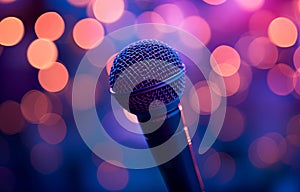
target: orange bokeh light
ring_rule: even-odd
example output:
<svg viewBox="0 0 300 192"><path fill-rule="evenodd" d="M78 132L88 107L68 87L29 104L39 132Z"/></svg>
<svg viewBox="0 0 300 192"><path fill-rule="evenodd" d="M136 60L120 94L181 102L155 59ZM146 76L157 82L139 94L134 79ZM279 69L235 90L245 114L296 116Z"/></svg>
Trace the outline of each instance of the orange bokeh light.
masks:
<svg viewBox="0 0 300 192"><path fill-rule="evenodd" d="M36 39L36 40L32 42L29 46L27 50L27 58L30 64L34 67L38 69L45 69L50 67L56 60L58 56L58 51L56 46L52 41L45 39Z"/></svg>
<svg viewBox="0 0 300 192"><path fill-rule="evenodd" d="M10 135L12 135L21 132L24 127L25 123L24 118L22 114L20 109L20 105L16 102L14 101L8 100L0 104L0 130L4 133Z"/></svg>
<svg viewBox="0 0 300 192"><path fill-rule="evenodd" d="M225 91L222 91L219 87L215 86L212 86L212 88L213 92L219 96L228 97L226 96L231 96L235 94L239 91L241 83L241 78L239 73L235 73L232 75L227 77L223 77L224 84L225 86ZM217 74L212 71L209 76L211 77L208 79L215 79Z"/></svg>
<svg viewBox="0 0 300 192"><path fill-rule="evenodd" d="M293 91L294 87L294 74L295 74L293 70L289 65L280 63L282 64L278 64L269 71L267 77L267 81L268 85L272 92L278 95L284 96L289 94Z"/></svg>
<svg viewBox="0 0 300 192"><path fill-rule="evenodd" d="M100 21L104 23L112 23L118 20L122 15L125 7L124 0L116 0L112 1L102 0L95 0L94 4L93 5L93 12L96 18Z"/></svg>
<svg viewBox="0 0 300 192"><path fill-rule="evenodd" d="M87 19L83 19L76 23L73 30L73 36L74 40L78 46L84 49L90 49L94 48L99 45L102 41L104 37L104 29L101 23L99 23L96 19L90 18L85 18Z"/></svg>
<svg viewBox="0 0 300 192"><path fill-rule="evenodd" d="M39 82L44 89L50 92L57 92L62 90L66 85L68 81L69 77L68 71L64 65L58 62L56 62L49 68L45 69L41 69L38 74L38 78Z"/></svg>
<svg viewBox="0 0 300 192"><path fill-rule="evenodd" d="M192 16L185 18L180 25L180 29L181 28L186 31L189 32L199 39L203 44L207 44L209 41L211 37L211 30L209 25L206 20L198 16ZM185 41L184 36L180 36L184 43ZM187 42L187 45L191 44Z"/></svg>
<svg viewBox="0 0 300 192"><path fill-rule="evenodd" d="M79 7L83 7L87 5L90 1L91 0L67 0L69 3L75 6Z"/></svg>
<svg viewBox="0 0 300 192"><path fill-rule="evenodd" d="M270 42L268 38L264 37L257 37L259 38L255 38L250 44L248 48L248 57L252 66L262 69L267 69L272 68L275 64L278 58L278 50L276 46Z"/></svg>
<svg viewBox="0 0 300 192"><path fill-rule="evenodd" d="M189 100L190 104L194 111L200 114L206 115L210 114L216 110L220 105L221 99L219 95L218 95L213 91L210 90L217 89L214 84L213 82L207 83L207 81L199 81L195 86L195 92L191 89L189 96Z"/></svg>
<svg viewBox="0 0 300 192"><path fill-rule="evenodd" d="M32 123L39 123L42 117L47 113L51 112L52 108L52 105L48 97L43 93L37 90L31 90L24 95L21 101L21 111L26 120Z"/></svg>
<svg viewBox="0 0 300 192"><path fill-rule="evenodd" d="M271 41L271 42L280 47L290 47L294 45L295 44L298 37L298 31L296 25L289 19L285 17L278 17L271 22L268 28L268 35Z"/></svg>
<svg viewBox="0 0 300 192"><path fill-rule="evenodd" d="M214 71L221 76L227 77L232 75L236 73L238 70L240 66L241 61L240 56L237 51L233 48L229 46L225 45L222 45L218 47L212 52L210 59L210 64Z"/></svg>
<svg viewBox="0 0 300 192"><path fill-rule="evenodd" d="M65 26L63 18L57 13L55 12L47 12L43 14L42 14L37 20L34 27L36 35L40 38L44 38L54 41L61 37L65 29Z"/></svg>
<svg viewBox="0 0 300 192"><path fill-rule="evenodd" d="M38 126L38 131L42 139L43 138L47 143L52 144L57 144L63 141L66 135L67 131L65 122L60 115L53 113L48 113L43 116L39 125Z"/></svg>
<svg viewBox="0 0 300 192"><path fill-rule="evenodd" d="M202 0L208 4L213 5L218 5L222 4L226 2L226 0Z"/></svg>
<svg viewBox="0 0 300 192"><path fill-rule="evenodd" d="M253 11L259 9L263 6L264 2L264 0L236 0L239 5L244 9L249 11Z"/></svg>
<svg viewBox="0 0 300 192"><path fill-rule="evenodd" d="M231 76L225 77L224 76L224 81L226 89L226 96L231 96L237 93L240 87L240 83L241 81L239 73L236 73Z"/></svg>
<svg viewBox="0 0 300 192"><path fill-rule="evenodd" d="M20 42L24 35L24 26L21 20L15 17L5 17L0 23L0 44L6 46L13 46Z"/></svg>

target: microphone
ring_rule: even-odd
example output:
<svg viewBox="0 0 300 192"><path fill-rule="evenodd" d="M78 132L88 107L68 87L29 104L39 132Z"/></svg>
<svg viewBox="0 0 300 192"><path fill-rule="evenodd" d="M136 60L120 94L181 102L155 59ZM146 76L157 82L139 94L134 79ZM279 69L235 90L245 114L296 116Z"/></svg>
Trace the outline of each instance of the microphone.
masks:
<svg viewBox="0 0 300 192"><path fill-rule="evenodd" d="M174 135L182 135L185 137L176 137L178 138L172 147L176 149L178 145L184 143L186 147L176 156L169 161L158 166L167 186L168 190L172 192L183 191L195 192L204 191L204 187L194 155L191 141L182 111L182 107L180 104L180 98L183 93L185 80L184 75L185 71L185 67L180 57L176 51L168 45L160 41L151 39L149 40L140 40L129 45L119 52L115 59L111 68L109 80L110 84L110 91L122 107L136 115L140 124L150 150L159 145L165 142ZM161 154L157 154L152 151L153 158L157 163L161 158ZM168 153L167 149L164 153Z"/></svg>

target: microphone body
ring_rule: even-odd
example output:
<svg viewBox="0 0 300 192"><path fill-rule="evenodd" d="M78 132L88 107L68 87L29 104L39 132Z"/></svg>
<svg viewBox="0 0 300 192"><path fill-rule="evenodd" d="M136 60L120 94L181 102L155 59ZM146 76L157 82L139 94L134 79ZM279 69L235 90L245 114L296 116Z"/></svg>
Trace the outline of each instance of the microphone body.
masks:
<svg viewBox="0 0 300 192"><path fill-rule="evenodd" d="M179 154L169 161L158 166L159 169L166 183L168 190L172 192L184 191L195 192L200 192L204 190L202 180L195 160L187 127L185 127L182 114L179 108L179 99L184 89L184 74L185 68L178 54L171 47L164 43L156 40L142 40L129 45L123 49L116 57L111 68L110 77L111 92L122 107L136 115L139 121L145 137L156 162L162 162L161 159L172 150L179 151L184 146L186 146ZM157 153L154 148L168 141L172 136L176 136L170 148L163 152L164 154ZM154 131L149 131L155 129Z"/></svg>
<svg viewBox="0 0 300 192"><path fill-rule="evenodd" d="M172 135L176 134L178 140L181 140L176 142L181 144L185 142L186 146L179 154L169 161L163 164L158 166L159 169L166 183L167 188L171 192L186 192L184 191L193 192L199 192L203 191L203 187L202 180L195 164L194 158L192 155L193 152L191 143L188 141L182 120L181 119L181 112L177 106L176 108L171 111L167 111L166 117L163 121L160 117L152 118L153 123L163 123L156 131L144 135L148 144L149 148L155 147L167 141ZM147 124L142 123L141 126L143 130L148 130L151 123ZM158 160L161 157L160 154L153 153L154 159ZM139 122L146 121L142 116L137 115ZM174 148L178 147L175 144Z"/></svg>

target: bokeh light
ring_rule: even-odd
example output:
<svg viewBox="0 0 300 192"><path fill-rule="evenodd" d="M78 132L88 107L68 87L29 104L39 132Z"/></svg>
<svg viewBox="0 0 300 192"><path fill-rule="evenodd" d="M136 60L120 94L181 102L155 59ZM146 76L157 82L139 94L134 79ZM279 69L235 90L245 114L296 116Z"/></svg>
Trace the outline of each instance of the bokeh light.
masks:
<svg viewBox="0 0 300 192"><path fill-rule="evenodd" d="M220 95L219 97L214 91L211 91L211 89L218 89L214 83L212 82L207 83L207 81L199 81L195 86L196 91L195 93L192 89L190 92L189 96L190 100L190 104L194 111L200 114L206 115L210 114L216 110L219 106L221 101Z"/></svg>
<svg viewBox="0 0 300 192"><path fill-rule="evenodd" d="M174 4L178 6L179 7L180 7L182 13L185 18L191 16L200 16L199 10L196 5L197 4L195 4L191 1L175 1Z"/></svg>
<svg viewBox="0 0 300 192"><path fill-rule="evenodd" d="M267 164L271 164L275 163L278 159L279 153L276 142L271 139L272 138L264 137L260 137L258 141L257 154L260 159L261 160L265 163Z"/></svg>
<svg viewBox="0 0 300 192"><path fill-rule="evenodd" d="M271 41L271 42L280 47L290 47L294 45L295 44L298 37L298 31L296 25L289 19L285 17L277 17L279 18L275 18L269 25L268 30L268 35Z"/></svg>
<svg viewBox="0 0 300 192"><path fill-rule="evenodd" d="M211 30L209 25L206 20L198 16L191 16L184 19L179 26L179 27L195 36L196 37L204 44L206 44L210 41L211 35ZM186 42L185 36L180 36L180 37L184 43L185 41L187 45L193 45L193 43Z"/></svg>
<svg viewBox="0 0 300 192"><path fill-rule="evenodd" d="M262 10L255 11L251 16L250 20L249 21L249 26L250 32L252 35L261 36L267 36L268 32L268 27L272 20L276 17L273 12L266 10L262 9Z"/></svg>
<svg viewBox="0 0 300 192"><path fill-rule="evenodd" d="M157 13L164 19L165 23L171 25L175 26L179 26L184 18L183 14L181 10L177 5L173 4L163 4L158 6L153 10Z"/></svg>
<svg viewBox="0 0 300 192"><path fill-rule="evenodd" d="M240 66L241 60L239 55L237 51L233 48L229 46L225 45L222 45L218 47L212 52L210 59L210 64L214 71L221 76L227 77L232 75L236 73L238 70Z"/></svg>
<svg viewBox="0 0 300 192"><path fill-rule="evenodd" d="M58 62L54 62L49 68L45 69L41 69L38 74L38 78L39 82L44 89L50 92L57 92L62 90L66 85L68 81L69 77L68 71L64 65Z"/></svg>
<svg viewBox="0 0 300 192"><path fill-rule="evenodd" d="M101 23L100 23L95 19L91 18L87 18L79 21L75 24L73 31L73 36L74 40L78 46L84 49L90 49L94 48L99 45L102 41L104 37L104 29Z"/></svg>
<svg viewBox="0 0 300 192"><path fill-rule="evenodd" d="M78 7L83 7L87 5L90 1L91 0L66 0L72 5Z"/></svg>
<svg viewBox="0 0 300 192"><path fill-rule="evenodd" d="M106 189L109 190L121 190L125 188L128 183L129 177L128 170L124 168L118 167L108 162L104 162L99 165L97 173L98 182Z"/></svg>
<svg viewBox="0 0 300 192"><path fill-rule="evenodd" d="M267 133L265 136L271 139L276 143L278 152L278 157L277 161L278 161L283 158L285 157L287 150L287 145L286 138L282 137L284 136L277 132L270 132L271 133Z"/></svg>
<svg viewBox="0 0 300 192"><path fill-rule="evenodd" d="M165 24L165 21L161 15L155 12L151 11L147 11L145 12L144 12L137 17L136 22L136 23L140 24L141 23L158 23Z"/></svg>
<svg viewBox="0 0 300 192"><path fill-rule="evenodd" d="M27 50L27 58L30 64L34 67L38 69L45 69L50 67L57 59L58 55L58 51L56 45L51 41L47 39L36 39L30 44Z"/></svg>
<svg viewBox="0 0 300 192"><path fill-rule="evenodd" d="M6 4L11 3L12 3L16 1L17 0L0 0L0 3L8 3Z"/></svg>
<svg viewBox="0 0 300 192"><path fill-rule="evenodd" d="M226 0L202 0L205 2L211 5L218 5L222 4L226 2Z"/></svg>
<svg viewBox="0 0 300 192"><path fill-rule="evenodd" d="M153 23L166 24L164 18L163 20L162 16L157 13L153 11L146 11L141 14L136 18L136 22L137 24L146 23ZM140 30L138 27L137 30L136 29L138 35L141 39L156 38L161 37L162 33L164 32L168 32L170 31L163 30L158 27L154 26L150 26L146 28L148 29L146 30Z"/></svg>
<svg viewBox="0 0 300 192"><path fill-rule="evenodd" d="M102 0L95 0L94 4L93 5L93 12L96 18L100 21L104 23L112 23L118 20L122 15L125 7L124 0L116 0L112 1Z"/></svg>
<svg viewBox="0 0 300 192"><path fill-rule="evenodd" d="M240 137L243 132L245 128L245 122L243 114L236 108L234 107L227 107L226 109L226 113L223 126L218 136L218 139L222 141L232 141Z"/></svg>
<svg viewBox="0 0 300 192"><path fill-rule="evenodd" d="M236 73L231 76L225 77L224 76L224 80L226 91L226 96L231 96L237 93L239 89L241 80L240 81L240 77L239 73Z"/></svg>
<svg viewBox="0 0 300 192"><path fill-rule="evenodd" d="M221 166L221 161L219 153L212 149L207 152L209 154L207 158L205 160L203 164L203 170L202 168L201 172L205 178L211 178L215 176L218 172Z"/></svg>
<svg viewBox="0 0 300 192"><path fill-rule="evenodd" d="M298 47L295 51L293 57L293 63L296 69L300 69L300 47Z"/></svg>
<svg viewBox="0 0 300 192"><path fill-rule="evenodd" d="M298 114L294 116L289 120L286 130L287 135L286 137L288 142L297 147L300 147L300 114Z"/></svg>
<svg viewBox="0 0 300 192"><path fill-rule="evenodd" d="M106 30L107 34L117 30L123 27L129 26L134 24L136 20L136 18L135 14L129 11L124 11L122 15L116 22L112 23L108 23L104 24L104 26ZM125 40L130 38L134 35L130 33L124 33L123 35L113 36L112 34L112 37L120 40Z"/></svg>
<svg viewBox="0 0 300 192"><path fill-rule="evenodd" d="M236 1L241 7L242 8L249 11L253 11L259 9L263 6L265 0L236 0Z"/></svg>
<svg viewBox="0 0 300 192"><path fill-rule="evenodd" d="M269 87L272 91L274 93L278 95L284 96L290 94L294 89L294 72L292 68L289 65L281 63L274 66L269 72L268 70L267 78L267 82Z"/></svg>
<svg viewBox="0 0 300 192"><path fill-rule="evenodd" d="M236 42L234 47L239 54L242 60L246 62L246 63L250 63L250 61L248 57L248 49L250 44L255 38L254 36L248 35L244 35L240 37L237 42Z"/></svg>
<svg viewBox="0 0 300 192"><path fill-rule="evenodd" d="M61 164L63 160L63 154L61 148L57 145L51 145L44 143L39 143L33 147L30 154L30 158L32 166L39 172L43 174L50 174L54 172L58 169Z"/></svg>
<svg viewBox="0 0 300 192"><path fill-rule="evenodd" d="M37 19L34 27L36 35L39 37L37 38L43 38L48 39L52 41L54 41L60 38L62 35L65 29L65 26L63 18L58 13L54 12L47 12L43 14Z"/></svg>
<svg viewBox="0 0 300 192"><path fill-rule="evenodd" d="M0 44L4 46L13 46L19 43L22 39L24 35L24 27L23 23L19 18L15 17L7 17L0 21Z"/></svg>
<svg viewBox="0 0 300 192"><path fill-rule="evenodd" d="M25 125L25 121L23 116L21 112L20 106L17 102L10 100L8 100L0 104L0 130L4 133L10 135L17 134L15 133L20 133L23 129Z"/></svg>
<svg viewBox="0 0 300 192"><path fill-rule="evenodd" d="M254 140L251 144L248 151L248 155L251 162L255 167L260 168L265 168L277 162L283 157L284 157L286 152L287 146L284 138L280 134L275 132L272 132L265 135Z"/></svg>
<svg viewBox="0 0 300 192"><path fill-rule="evenodd" d="M47 143L52 144L57 144L63 141L66 135L67 129L66 130L66 125L64 120L60 115L53 113L48 113L43 116L39 125L38 126L38 131L42 139L43 138Z"/></svg>
<svg viewBox="0 0 300 192"><path fill-rule="evenodd" d="M229 76L223 77L223 80L225 87L226 92L222 92L217 86L212 87L213 92L219 96L224 96L222 97L231 96L237 93L239 90L241 82L241 79L239 73L234 73L233 75ZM212 71L209 76L210 78L208 79L215 79L217 74Z"/></svg>
<svg viewBox="0 0 300 192"><path fill-rule="evenodd" d="M47 113L50 113L52 109L52 105L47 96L43 93L37 90L30 90L32 91L28 91L23 97L21 101L21 111L26 120L30 122L31 123L38 123L40 122L42 117Z"/></svg>
<svg viewBox="0 0 300 192"><path fill-rule="evenodd" d="M227 153L223 152L219 152L220 159L221 165L219 170L216 176L217 181L219 184L223 184L227 183L232 180L236 173L236 163L232 156Z"/></svg>
<svg viewBox="0 0 300 192"><path fill-rule="evenodd" d="M257 37L259 38L255 38L250 44L248 48L248 57L252 66L262 69L267 69L272 68L275 64L278 58L278 51L277 47L272 44L269 40L268 38L264 37Z"/></svg>
<svg viewBox="0 0 300 192"><path fill-rule="evenodd" d="M15 185L16 181L15 174L8 168L1 166L0 167L0 189L4 192L11 192L15 191Z"/></svg>
<svg viewBox="0 0 300 192"><path fill-rule="evenodd" d="M300 68L297 68L299 69L295 72L294 77L294 82L293 80L294 84L293 82L294 86L294 89L297 94L300 95Z"/></svg>

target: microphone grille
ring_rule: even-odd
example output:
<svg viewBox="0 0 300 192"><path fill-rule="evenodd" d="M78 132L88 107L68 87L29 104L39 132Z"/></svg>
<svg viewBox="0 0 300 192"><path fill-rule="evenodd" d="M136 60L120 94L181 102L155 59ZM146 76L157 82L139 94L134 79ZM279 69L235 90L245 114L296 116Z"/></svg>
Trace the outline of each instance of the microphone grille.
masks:
<svg viewBox="0 0 300 192"><path fill-rule="evenodd" d="M144 112L149 110L149 104L153 108L157 108L161 107L162 103L166 104L170 103L181 96L184 86L184 77L182 76L177 78L176 77L180 72L184 71L184 66L177 52L168 45L158 40L140 40L125 47L116 57L112 66L109 79L111 88L116 95L120 94L137 92L141 90L146 90L152 87L151 91L142 92L137 94L131 94L129 98L129 107L131 112ZM164 83L166 80L174 78L174 76L177 79L168 83ZM152 102L159 99L162 102ZM122 106L120 99L117 99ZM158 85L162 85L156 88L154 87Z"/></svg>

